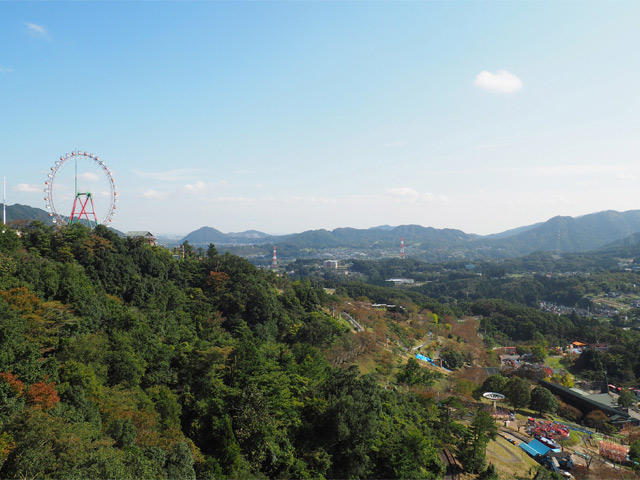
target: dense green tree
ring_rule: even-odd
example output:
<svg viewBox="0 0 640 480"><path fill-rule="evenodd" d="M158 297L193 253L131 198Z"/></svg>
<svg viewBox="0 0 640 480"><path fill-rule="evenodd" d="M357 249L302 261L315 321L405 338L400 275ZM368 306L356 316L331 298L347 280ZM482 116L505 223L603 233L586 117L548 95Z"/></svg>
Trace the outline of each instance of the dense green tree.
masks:
<svg viewBox="0 0 640 480"><path fill-rule="evenodd" d="M167 456L166 465L167 475L169 479L191 480L195 480L196 478L195 472L193 467L194 463L191 453L186 443L182 442L176 443Z"/></svg>
<svg viewBox="0 0 640 480"><path fill-rule="evenodd" d="M547 389L541 386L536 386L531 392L531 399L530 404L531 408L537 411L541 416L543 412L555 413L558 409L558 402L555 396Z"/></svg>
<svg viewBox="0 0 640 480"><path fill-rule="evenodd" d="M488 377L483 383L481 387L482 392L495 392L504 394L508 379L500 374L495 374Z"/></svg>
<svg viewBox="0 0 640 480"><path fill-rule="evenodd" d="M464 365L464 356L458 351L451 348L445 348L440 353L440 357L445 365L452 370L456 370L460 368Z"/></svg>
<svg viewBox="0 0 640 480"><path fill-rule="evenodd" d="M118 447L122 448L131 446L135 441L137 434L137 430L130 418L117 418L112 420L110 424L107 426L106 433L115 440Z"/></svg>
<svg viewBox="0 0 640 480"><path fill-rule="evenodd" d="M458 449L459 453L458 457L462 464L465 471L473 473L480 473L485 469L486 461L486 447L491 440L496 438L498 430L495 421L491 415L485 411L479 410L475 415L472 423L466 434L460 442Z"/></svg>
<svg viewBox="0 0 640 480"><path fill-rule="evenodd" d="M416 359L410 357L409 359L397 376L399 382L409 385L429 385L435 383L436 379L441 377L441 374L433 370L421 366Z"/></svg>
<svg viewBox="0 0 640 480"><path fill-rule="evenodd" d="M327 379L318 392L322 400L309 407L304 429L304 436L310 440L314 450L323 449L330 455L332 462L327 474L331 478L369 477L373 466L371 457L378 442L377 432L380 424L381 401L379 389L371 376L360 377L355 369L331 371Z"/></svg>
<svg viewBox="0 0 640 480"><path fill-rule="evenodd" d="M542 345L535 345L531 347L531 352L533 356L532 359L536 362L543 362L547 356L547 352L545 347Z"/></svg>
<svg viewBox="0 0 640 480"><path fill-rule="evenodd" d="M636 395L628 390L623 390L618 398L617 403L624 408L628 408L634 404L637 403L637 399Z"/></svg>
<svg viewBox="0 0 640 480"><path fill-rule="evenodd" d="M512 405L514 409L523 408L529 405L531 398L529 382L519 377L511 377L508 381L505 387L505 396L508 403Z"/></svg>

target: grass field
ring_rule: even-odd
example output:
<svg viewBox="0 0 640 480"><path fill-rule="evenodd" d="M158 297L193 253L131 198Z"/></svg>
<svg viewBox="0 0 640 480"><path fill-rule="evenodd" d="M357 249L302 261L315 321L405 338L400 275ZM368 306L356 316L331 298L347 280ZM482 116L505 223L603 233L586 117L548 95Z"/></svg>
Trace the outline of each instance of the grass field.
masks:
<svg viewBox="0 0 640 480"><path fill-rule="evenodd" d="M551 356L546 358L544 362L545 366L556 369L563 369L564 367L559 361L563 358L560 356Z"/></svg>
<svg viewBox="0 0 640 480"><path fill-rule="evenodd" d="M499 473L500 479L513 479L517 477L530 478L529 472L532 468L536 468L539 465L521 449L517 446L510 443L503 438L499 437L495 440L490 442L486 451L486 458L487 464L492 463L496 468ZM476 478L474 476L468 478Z"/></svg>

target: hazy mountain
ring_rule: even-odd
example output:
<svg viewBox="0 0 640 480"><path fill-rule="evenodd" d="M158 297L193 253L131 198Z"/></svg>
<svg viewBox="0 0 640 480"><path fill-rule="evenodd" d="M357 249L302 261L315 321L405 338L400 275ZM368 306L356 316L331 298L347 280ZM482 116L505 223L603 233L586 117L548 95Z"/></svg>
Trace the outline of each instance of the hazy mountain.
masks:
<svg viewBox="0 0 640 480"><path fill-rule="evenodd" d="M49 215L48 212L42 209L20 204L16 204L12 205L7 205L6 208L7 223L18 222L23 222L40 221L48 225L53 225L52 219ZM2 203L0 203L0 210L2 207Z"/></svg>
<svg viewBox="0 0 640 480"><path fill-rule="evenodd" d="M411 245L423 248L432 248L455 247L468 244L477 236L464 233L460 230L448 229L438 229L416 225L403 225L389 229L376 228L363 230L351 228L339 228L332 231L324 230L314 230L270 239L280 244L292 245L301 248L337 248L341 247L360 248L376 247L381 248L400 248L400 240L403 235L407 246L407 239L411 237Z"/></svg>
<svg viewBox="0 0 640 480"><path fill-rule="evenodd" d="M205 226L184 238L194 245L205 245L209 243L262 245L268 243L278 244L279 248L290 247L296 249L365 248L398 249L403 236L407 250L422 256L438 258L456 257L461 258L503 258L519 256L538 251L575 252L594 250L623 239L640 231L640 210L626 212L606 211L578 217L555 217L545 222L513 229L497 234L482 236L470 234L454 229L438 229L416 225L382 226L367 229L339 228L331 231L322 229L281 236L271 236L257 232L252 236L245 232L241 234L225 234Z"/></svg>
<svg viewBox="0 0 640 480"><path fill-rule="evenodd" d="M546 222L533 227L515 235L486 242L487 246L500 249L510 254L524 254L536 251L574 252L593 250L623 239L635 233L640 231L640 209L626 212L605 211L578 217L554 217Z"/></svg>
<svg viewBox="0 0 640 480"><path fill-rule="evenodd" d="M517 235L524 232L535 228L545 223L546 222L538 222L538 223L526 226L517 227L500 233L486 235L482 238L489 239L500 239L509 237Z"/></svg>
<svg viewBox="0 0 640 480"><path fill-rule="evenodd" d="M190 233L182 239L180 243L186 241L195 246L209 245L210 243L217 244L256 244L267 243L272 236L255 230L250 230L245 232L235 233L230 233L226 234L212 227L202 227L199 229Z"/></svg>

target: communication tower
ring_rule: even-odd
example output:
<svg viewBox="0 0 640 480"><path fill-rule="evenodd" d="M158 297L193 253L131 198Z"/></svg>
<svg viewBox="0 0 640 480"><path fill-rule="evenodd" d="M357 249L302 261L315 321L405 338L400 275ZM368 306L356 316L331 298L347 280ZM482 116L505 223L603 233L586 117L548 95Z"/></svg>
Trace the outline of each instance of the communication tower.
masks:
<svg viewBox="0 0 640 480"><path fill-rule="evenodd" d="M277 269L278 267L276 250L276 246L274 244L273 250L272 269Z"/></svg>
<svg viewBox="0 0 640 480"><path fill-rule="evenodd" d="M403 235L401 238L400 256L401 259L404 259L405 257L404 240Z"/></svg>

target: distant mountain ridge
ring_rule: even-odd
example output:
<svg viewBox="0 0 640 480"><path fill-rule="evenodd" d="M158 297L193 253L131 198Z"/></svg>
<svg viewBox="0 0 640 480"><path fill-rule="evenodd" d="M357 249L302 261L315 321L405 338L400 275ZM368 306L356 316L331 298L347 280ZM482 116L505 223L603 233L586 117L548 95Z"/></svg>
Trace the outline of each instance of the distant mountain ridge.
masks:
<svg viewBox="0 0 640 480"><path fill-rule="evenodd" d="M496 239L494 246L524 254L536 251L577 252L597 249L628 237L640 231L640 210L620 212L610 210L577 217L566 217L558 216L527 230L509 237Z"/></svg>
<svg viewBox="0 0 640 480"><path fill-rule="evenodd" d="M400 238L404 237L405 247L414 251L420 250L438 258L505 258L524 255L539 251L548 251L564 253L595 250L622 240L640 231L640 210L620 212L610 210L577 217L556 216L544 222L508 230L504 232L485 236L470 234L454 229L438 229L418 225L382 226L366 229L338 228L331 231L322 229L280 236L272 236L259 232L258 239L242 234L225 234L206 226L183 238L196 246L211 243L231 244L238 243L262 245L269 243L305 249L378 247L379 248L399 248Z"/></svg>
<svg viewBox="0 0 640 480"><path fill-rule="evenodd" d="M403 236L407 255L415 255L432 260L455 259L510 258L543 251L563 253L581 252L605 248L615 248L640 243L640 209L621 212L609 210L577 217L557 216L543 222L511 229L501 233L484 236L466 233L456 229L439 229L417 225L406 225L394 226L384 225L363 229L345 227L332 230L321 229L286 235L271 235L255 230L236 233L224 233L212 227L203 227L188 234L176 244L186 241L195 246L206 246L210 243L229 246L251 245L255 246L278 245L279 251L288 249L293 253L305 250L317 250L338 248L398 250ZM7 207L7 222L39 220L48 225L52 225L51 218L45 210L25 205L15 204Z"/></svg>
<svg viewBox="0 0 640 480"><path fill-rule="evenodd" d="M207 245L211 243L218 244L229 244L233 245L242 244L261 244L269 242L269 239L276 238L265 233L254 230L250 230L238 233L224 233L214 228L205 226L188 234L182 239L180 243L187 242L192 245L197 246Z"/></svg>

